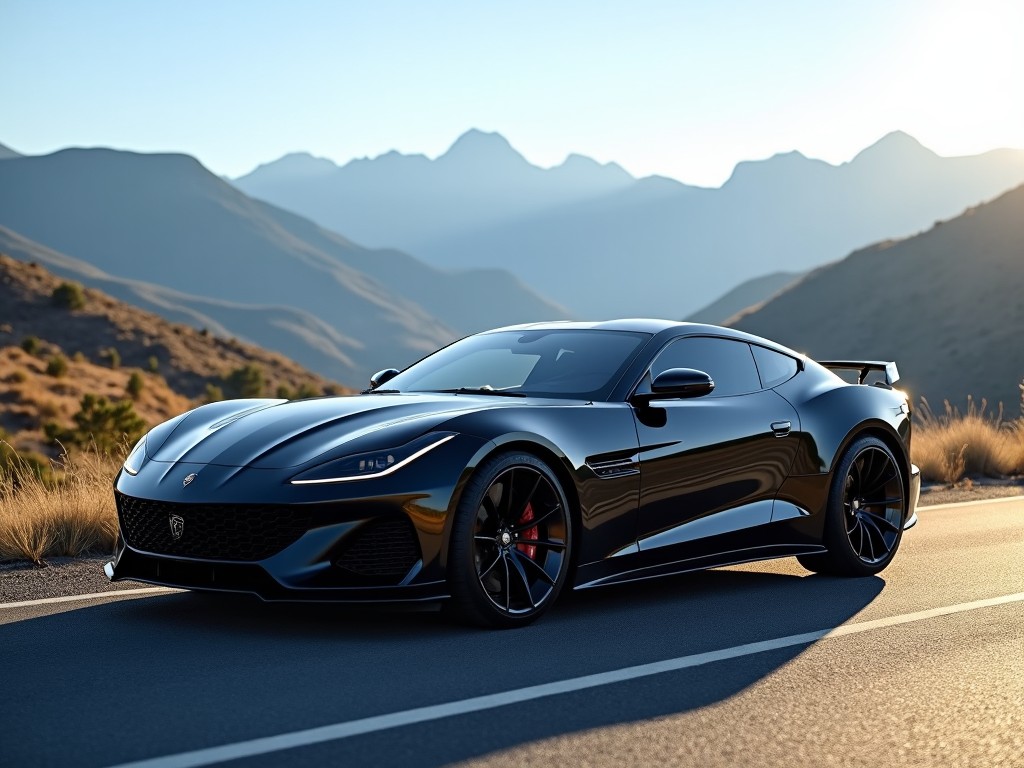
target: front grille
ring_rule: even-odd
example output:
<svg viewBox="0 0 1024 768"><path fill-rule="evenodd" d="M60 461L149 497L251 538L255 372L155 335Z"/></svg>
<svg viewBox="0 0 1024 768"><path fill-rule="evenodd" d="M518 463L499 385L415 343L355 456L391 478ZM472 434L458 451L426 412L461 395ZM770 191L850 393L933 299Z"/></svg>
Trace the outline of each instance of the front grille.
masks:
<svg viewBox="0 0 1024 768"><path fill-rule="evenodd" d="M271 556L293 543L313 525L312 513L299 507L259 505L182 504L141 499L115 493L121 527L126 543L138 550L153 553L201 559L237 561L258 561ZM180 538L173 538L171 519L174 515L181 518Z"/></svg>
<svg viewBox="0 0 1024 768"><path fill-rule="evenodd" d="M405 517L372 521L363 526L345 546L335 561L336 565L352 573L368 577L390 577L395 578L403 576L414 566L420 556L417 536L411 522Z"/></svg>

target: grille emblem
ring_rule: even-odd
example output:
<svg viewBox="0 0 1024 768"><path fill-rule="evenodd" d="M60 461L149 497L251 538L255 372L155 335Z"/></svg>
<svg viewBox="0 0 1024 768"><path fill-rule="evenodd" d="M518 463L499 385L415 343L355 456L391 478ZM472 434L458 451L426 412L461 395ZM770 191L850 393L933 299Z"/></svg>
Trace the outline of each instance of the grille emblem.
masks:
<svg viewBox="0 0 1024 768"><path fill-rule="evenodd" d="M184 520L180 515L170 515L169 520L172 538L175 540L179 540L183 534Z"/></svg>
<svg viewBox="0 0 1024 768"><path fill-rule="evenodd" d="M187 487L198 475L195 473L191 473L185 477L182 482L183 487Z"/></svg>

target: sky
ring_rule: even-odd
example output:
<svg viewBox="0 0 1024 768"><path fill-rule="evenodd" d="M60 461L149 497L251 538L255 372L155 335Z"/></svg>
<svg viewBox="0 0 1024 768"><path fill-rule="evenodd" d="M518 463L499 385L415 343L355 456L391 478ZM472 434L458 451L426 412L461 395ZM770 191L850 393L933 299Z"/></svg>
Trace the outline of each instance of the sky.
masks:
<svg viewBox="0 0 1024 768"><path fill-rule="evenodd" d="M291 151L306 151L340 162L394 150L436 157L468 128L501 132L531 163L556 166L571 152L618 163L636 176L660 174L698 185L719 186L737 163L795 149L832 163L844 162L888 132L901 129L942 155L972 154L998 147L1024 148L1024 3L1019 0L861 0L857 3L720 0L505 2L438 0L192 2L0 0L0 142L26 154L46 153L68 146L108 146L139 151L178 151L194 155L216 173L235 177Z"/></svg>

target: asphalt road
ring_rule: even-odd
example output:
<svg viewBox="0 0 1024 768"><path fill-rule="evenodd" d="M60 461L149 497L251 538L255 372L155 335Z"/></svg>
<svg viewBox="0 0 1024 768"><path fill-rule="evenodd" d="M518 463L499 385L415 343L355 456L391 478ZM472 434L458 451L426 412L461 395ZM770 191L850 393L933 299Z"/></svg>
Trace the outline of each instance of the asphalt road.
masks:
<svg viewBox="0 0 1024 768"><path fill-rule="evenodd" d="M526 765L1024 766L1024 500L922 510L920 524L906 535L896 561L879 578L844 580L808 575L791 559L569 595L542 621L524 630L490 633L451 626L435 613L351 612L331 606L280 606L182 593L149 594L0 609L0 764L7 766L100 766L147 760L144 765L331 766Z"/></svg>

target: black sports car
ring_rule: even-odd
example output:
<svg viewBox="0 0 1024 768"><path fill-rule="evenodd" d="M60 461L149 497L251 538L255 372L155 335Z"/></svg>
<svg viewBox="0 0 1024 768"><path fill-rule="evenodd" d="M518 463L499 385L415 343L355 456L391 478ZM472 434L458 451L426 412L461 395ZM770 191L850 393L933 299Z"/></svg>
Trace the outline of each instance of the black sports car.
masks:
<svg viewBox="0 0 1024 768"><path fill-rule="evenodd" d="M494 627L529 623L549 607L566 584L578 589L760 559L794 556L811 571L852 576L877 574L894 558L904 530L915 524L920 475L910 461L910 406L893 363L861 361L816 362L766 339L714 326L653 320L623 320L599 323L546 323L505 328L466 337L406 368L379 372L363 395L299 400L235 400L204 405L154 428L133 448L114 484L122 539L107 577L196 589L255 593L266 600L441 601L463 619ZM833 369L855 377L847 383Z"/></svg>

